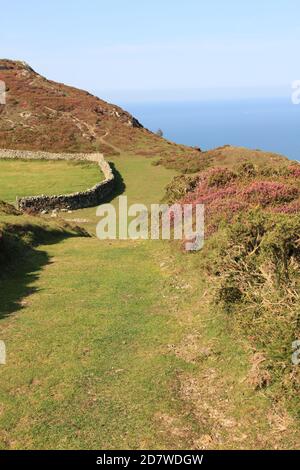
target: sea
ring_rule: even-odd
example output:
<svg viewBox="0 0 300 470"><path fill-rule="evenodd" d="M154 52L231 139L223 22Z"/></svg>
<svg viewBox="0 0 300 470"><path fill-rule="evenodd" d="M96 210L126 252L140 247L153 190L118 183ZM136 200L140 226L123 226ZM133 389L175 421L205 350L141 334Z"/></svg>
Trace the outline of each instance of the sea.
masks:
<svg viewBox="0 0 300 470"><path fill-rule="evenodd" d="M147 128L155 132L160 128L166 138L177 143L200 147L203 151L227 144L274 152L284 155L293 160L300 160L300 105L293 104L291 98L233 100L181 102L121 103L121 106L131 113Z"/></svg>

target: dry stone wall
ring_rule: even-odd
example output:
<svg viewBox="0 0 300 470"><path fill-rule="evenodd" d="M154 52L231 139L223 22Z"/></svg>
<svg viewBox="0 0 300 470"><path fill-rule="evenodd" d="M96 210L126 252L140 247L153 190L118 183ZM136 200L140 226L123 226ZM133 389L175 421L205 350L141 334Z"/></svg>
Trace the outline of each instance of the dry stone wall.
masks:
<svg viewBox="0 0 300 470"><path fill-rule="evenodd" d="M70 194L49 196L45 195L18 198L17 203L18 210L26 211L41 212L45 210L73 210L96 206L109 196L114 189L115 179L113 172L109 164L100 153L82 154L58 154L47 152L37 152L14 150L6 150L0 150L0 159L45 160L91 161L98 164L105 178L93 187L82 192L78 192Z"/></svg>

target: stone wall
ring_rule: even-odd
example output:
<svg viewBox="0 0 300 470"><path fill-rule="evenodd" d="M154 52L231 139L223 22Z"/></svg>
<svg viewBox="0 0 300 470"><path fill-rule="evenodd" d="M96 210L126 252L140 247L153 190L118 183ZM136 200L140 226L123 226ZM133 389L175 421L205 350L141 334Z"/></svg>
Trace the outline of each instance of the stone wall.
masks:
<svg viewBox="0 0 300 470"><path fill-rule="evenodd" d="M69 194L49 196L43 195L28 197L18 198L17 203L18 210L27 211L31 211L40 212L46 210L52 210L56 209L61 210L73 210L96 206L102 202L113 191L115 183L115 178L112 170L109 164L100 153L82 154L58 154L46 152L37 152L13 150L6 150L0 150L0 159L44 160L92 161L98 163L100 169L104 176L104 180L100 182L93 187L85 191Z"/></svg>

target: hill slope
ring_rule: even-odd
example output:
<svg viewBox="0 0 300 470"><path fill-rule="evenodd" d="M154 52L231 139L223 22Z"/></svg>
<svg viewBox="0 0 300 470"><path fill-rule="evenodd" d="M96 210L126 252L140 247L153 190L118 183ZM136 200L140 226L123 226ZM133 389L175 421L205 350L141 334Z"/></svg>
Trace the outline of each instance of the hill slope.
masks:
<svg viewBox="0 0 300 470"><path fill-rule="evenodd" d="M176 169L184 173L194 173L213 166L227 166L232 163L236 164L251 160L278 164L283 159L279 155L228 146L206 152L202 152L194 148L176 144L160 137L144 128L133 116L119 107L108 103L82 90L49 80L37 73L25 62L2 59L0 63L0 79L6 83L6 105L0 105L0 148L6 148L30 150L43 150L57 152L88 152L99 151L108 156L124 152L147 157L157 157L159 163L169 168Z"/></svg>
<svg viewBox="0 0 300 470"><path fill-rule="evenodd" d="M6 83L7 93L7 105L2 107L0 130L0 147L58 150L83 150L90 151L104 144L98 141L99 136L104 135L109 128L113 127L116 133L134 134L134 130L138 129L141 133L147 133L138 122L130 114L95 97L84 91L48 80L37 73L25 63L16 61L0 60L0 79Z"/></svg>
<svg viewBox="0 0 300 470"><path fill-rule="evenodd" d="M208 278L199 263L206 262L212 248L207 246L206 253L188 256L169 243L145 240L98 240L94 237L80 237L63 233L56 236L44 218L25 215L9 215L12 208L4 204L3 220L8 257L13 236L18 235L17 245L25 257L16 258L14 275L0 276L0 337L8 344L9 360L6 367L0 367L1 385L0 447L4 449L155 449L298 448L299 436L297 423L287 417L278 400L275 408L263 389L254 390L248 383L248 352L244 351L239 336L228 334L228 315L224 321L220 308L208 308L211 294L207 287ZM114 159L126 183L126 194L130 201L156 202L162 195L169 171L151 166L150 159L124 157ZM79 215L90 218L93 229L98 221L94 211L89 209ZM64 221L59 218L50 222L53 227ZM135 183L144 176L143 187Z"/></svg>

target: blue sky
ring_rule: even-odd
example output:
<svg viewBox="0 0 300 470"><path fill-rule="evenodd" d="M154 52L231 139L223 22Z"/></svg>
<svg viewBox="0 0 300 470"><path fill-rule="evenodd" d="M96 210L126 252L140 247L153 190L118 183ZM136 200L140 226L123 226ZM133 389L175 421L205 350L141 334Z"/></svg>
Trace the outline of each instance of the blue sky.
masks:
<svg viewBox="0 0 300 470"><path fill-rule="evenodd" d="M1 14L0 43L0 57L26 60L40 73L52 79L87 89L106 99L117 102L163 100L182 100L285 95L289 94L292 80L300 79L299 61L300 45L300 0L252 0L248 2L237 0L126 0L71 0L52 1L30 0L0 0Z"/></svg>

